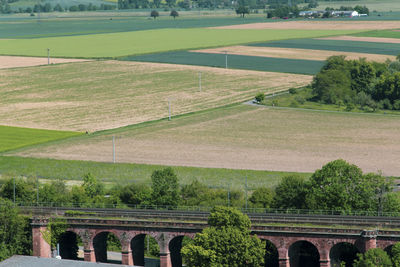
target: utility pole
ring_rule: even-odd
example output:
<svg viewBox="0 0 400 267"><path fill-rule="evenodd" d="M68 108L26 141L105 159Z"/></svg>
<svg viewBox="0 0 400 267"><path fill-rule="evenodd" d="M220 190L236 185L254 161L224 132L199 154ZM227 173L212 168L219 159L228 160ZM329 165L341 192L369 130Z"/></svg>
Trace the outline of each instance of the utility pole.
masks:
<svg viewBox="0 0 400 267"><path fill-rule="evenodd" d="M114 134L112 138L113 152L113 163L117 162L116 161L116 157L115 144L115 137Z"/></svg>
<svg viewBox="0 0 400 267"><path fill-rule="evenodd" d="M230 207L230 185L229 183L228 190L228 207Z"/></svg>
<svg viewBox="0 0 400 267"><path fill-rule="evenodd" d="M51 49L47 48L47 52L48 62L48 66L50 63L50 50Z"/></svg>
<svg viewBox="0 0 400 267"><path fill-rule="evenodd" d="M225 53L225 67L227 70L228 66L228 56L227 52L229 51L224 51Z"/></svg>
<svg viewBox="0 0 400 267"><path fill-rule="evenodd" d="M202 79L201 81L202 77L202 73L200 70L199 75L199 91L202 92Z"/></svg>
<svg viewBox="0 0 400 267"><path fill-rule="evenodd" d="M245 202L245 208L247 212L248 204L248 187L247 180L247 176L246 174L245 181L245 199L246 197Z"/></svg>
<svg viewBox="0 0 400 267"><path fill-rule="evenodd" d="M16 179L14 175L13 184L13 197L14 207L16 203L16 183L15 179Z"/></svg>
<svg viewBox="0 0 400 267"><path fill-rule="evenodd" d="M37 197L36 195L37 199L37 206L39 206L39 180L37 176L37 182L36 180L37 184Z"/></svg>
<svg viewBox="0 0 400 267"><path fill-rule="evenodd" d="M171 99L168 99L168 111L169 115L168 120L171 121Z"/></svg>

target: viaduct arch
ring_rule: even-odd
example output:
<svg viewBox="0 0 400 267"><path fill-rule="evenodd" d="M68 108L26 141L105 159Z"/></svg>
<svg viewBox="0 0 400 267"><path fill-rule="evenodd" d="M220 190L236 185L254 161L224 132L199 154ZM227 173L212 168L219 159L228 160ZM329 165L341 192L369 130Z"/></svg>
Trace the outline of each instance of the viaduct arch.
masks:
<svg viewBox="0 0 400 267"><path fill-rule="evenodd" d="M278 261L272 264L281 267L288 267L315 266L328 267L341 257L336 246L346 244L356 252L364 252L369 249L378 247L385 249L392 245L400 240L400 231L388 231L348 229L300 227L252 226L252 233L257 235L260 239L270 241L276 249L278 256ZM160 249L160 267L169 267L182 266L180 254L181 241L184 236L194 238L195 234L208 225L204 223L151 222L139 222L109 219L66 219L69 226L67 231L72 232L81 238L84 246L84 261L96 262L95 238L107 232L113 233L121 242L122 264L142 266L143 260L139 259L140 255L133 249L135 241L143 235L149 235L157 241ZM50 257L50 247L42 237L48 223L47 219L34 218L32 222L33 242L33 256Z"/></svg>

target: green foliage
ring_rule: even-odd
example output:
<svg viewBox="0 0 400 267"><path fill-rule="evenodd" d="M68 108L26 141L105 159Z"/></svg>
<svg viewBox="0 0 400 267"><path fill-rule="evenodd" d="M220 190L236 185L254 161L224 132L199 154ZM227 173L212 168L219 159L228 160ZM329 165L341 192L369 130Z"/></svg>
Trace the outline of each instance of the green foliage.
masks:
<svg viewBox="0 0 400 267"><path fill-rule="evenodd" d="M391 256L392 263L393 267L400 267L400 242L397 242L397 243L393 245L390 252Z"/></svg>
<svg viewBox="0 0 400 267"><path fill-rule="evenodd" d="M118 193L119 197L123 203L130 205L149 205L151 198L151 188L144 184L139 184L133 183L118 189Z"/></svg>
<svg viewBox="0 0 400 267"><path fill-rule="evenodd" d="M265 99L265 94L260 92L255 96L255 100L259 103L262 103Z"/></svg>
<svg viewBox="0 0 400 267"><path fill-rule="evenodd" d="M185 246L182 250L182 255L185 262L188 267L210 266L218 267L227 266L225 267L254 266L259 266L263 264L265 251L264 250L264 244L255 236L250 236L250 222L247 216L232 208L228 208L216 207L211 211L209 221L211 222L210 227L204 229L201 233L197 234L192 244Z"/></svg>
<svg viewBox="0 0 400 267"><path fill-rule="evenodd" d="M88 173L83 176L83 182L82 187L86 194L89 198L94 198L97 196L103 195L104 193L104 186L103 184L98 182L96 178L90 173Z"/></svg>
<svg viewBox="0 0 400 267"><path fill-rule="evenodd" d="M350 211L354 210L363 211L376 211L383 206L384 192L388 192L390 187L390 181L386 181L386 178L378 174L369 174L363 175L361 169L354 165L352 165L343 160L339 159L328 163L314 173L310 179L311 187L306 200L308 208L316 210L327 210Z"/></svg>
<svg viewBox="0 0 400 267"><path fill-rule="evenodd" d="M170 17L171 15L174 19L179 16L179 14L176 10L172 10L170 14Z"/></svg>
<svg viewBox="0 0 400 267"><path fill-rule="evenodd" d="M355 267L391 267L392 265L390 258L385 251L379 248L372 248L374 249L370 249L364 254L358 254L359 259L355 260L354 264L352 265Z"/></svg>
<svg viewBox="0 0 400 267"><path fill-rule="evenodd" d="M178 179L172 168L169 167L162 170L158 170L154 171L151 177L152 183L151 203L155 205L176 206L180 203Z"/></svg>
<svg viewBox="0 0 400 267"><path fill-rule="evenodd" d="M249 8L246 6L240 6L236 9L236 13L242 17L244 18L245 14L249 14Z"/></svg>
<svg viewBox="0 0 400 267"><path fill-rule="evenodd" d="M43 232L42 232L44 240L50 245L52 249L55 249L61 237L65 232L68 227L68 224L67 224L65 219L57 218L50 218L48 223L47 225L47 229Z"/></svg>
<svg viewBox="0 0 400 267"><path fill-rule="evenodd" d="M250 203L251 203L250 207L259 208L270 208L274 197L275 193L272 189L264 187L259 187L254 191L249 199Z"/></svg>
<svg viewBox="0 0 400 267"><path fill-rule="evenodd" d="M208 225L216 228L229 227L234 227L239 229L243 231L248 231L251 225L250 220L247 216L242 214L241 212L234 208L220 206L216 206L210 211L210 215L208 219Z"/></svg>
<svg viewBox="0 0 400 267"><path fill-rule="evenodd" d="M39 193L39 202L54 203L66 203L70 202L70 195L68 190L64 181L59 179L55 179L57 180L53 180L48 184L43 184L40 186Z"/></svg>
<svg viewBox="0 0 400 267"><path fill-rule="evenodd" d="M150 14L150 16L154 18L155 20L159 15L158 11L154 10L152 10Z"/></svg>
<svg viewBox="0 0 400 267"><path fill-rule="evenodd" d="M30 228L29 218L26 218L19 214L19 212L13 205L11 201L5 200L0 198L0 262L5 259L14 255L31 255L32 246L31 227Z"/></svg>
<svg viewBox="0 0 400 267"><path fill-rule="evenodd" d="M275 190L275 195L273 199L273 207L281 209L302 209L306 208L305 200L309 189L308 185L302 177L295 175L284 177L278 185Z"/></svg>
<svg viewBox="0 0 400 267"><path fill-rule="evenodd" d="M14 180L15 182L15 198L16 202L33 202L36 198L36 184L34 179L26 179L19 177L17 178L11 178L7 180L6 181L1 187L0 190L0 197L12 200L14 199Z"/></svg>

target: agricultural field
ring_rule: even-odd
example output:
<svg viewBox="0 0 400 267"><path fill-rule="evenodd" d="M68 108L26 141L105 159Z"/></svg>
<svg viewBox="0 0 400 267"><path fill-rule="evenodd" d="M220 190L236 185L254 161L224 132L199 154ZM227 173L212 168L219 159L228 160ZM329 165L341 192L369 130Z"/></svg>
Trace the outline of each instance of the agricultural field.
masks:
<svg viewBox="0 0 400 267"><path fill-rule="evenodd" d="M35 158L4 156L0 156L0 183L6 179L13 176L34 177L39 177L42 182L57 179L67 180L69 184L76 184L80 182L85 174L90 173L103 182L108 186L116 184L124 185L134 182L147 184L151 183L151 175L154 170L159 170L166 167L162 165L135 164L129 163L112 163L98 162L83 160L63 160ZM230 187L236 189L244 189L246 176L248 181L248 185L249 189L261 186L272 187L279 183L282 177L295 174L288 172L257 170L246 170L214 168L204 168L192 167L174 166L173 169L179 179L179 184L188 184L195 180L197 180L212 187ZM307 179L311 176L309 173L295 173Z"/></svg>
<svg viewBox="0 0 400 267"><path fill-rule="evenodd" d="M342 52L350 52L372 54L390 55L395 56L399 54L400 48L400 43L392 43L370 42L361 41L341 40L312 39L296 39L294 40L286 40L263 43L251 44L249 46L264 47L273 47L288 48L303 49L324 50Z"/></svg>
<svg viewBox="0 0 400 267"><path fill-rule="evenodd" d="M29 13L24 15L28 17L0 17L0 35L2 39L19 38L24 39L50 37L107 33L140 31L173 28L195 28L219 26L248 23L263 22L265 18L257 16L243 18L239 18L233 15L229 16L209 16L205 15L201 16L185 15L185 12L181 12L179 18L175 19L169 16L169 12L160 12L160 17L155 20L149 18L150 11L146 11L142 16L138 16L137 12L105 12L101 13L95 12L89 12L83 14L79 11L80 16L76 17L70 13L48 13L47 17L43 17L47 14L42 14L40 19L33 17L29 17Z"/></svg>
<svg viewBox="0 0 400 267"><path fill-rule="evenodd" d="M71 59L55 58L51 58L51 60L48 60L48 58L38 57L26 57L6 56L0 56L0 69L4 69L22 67L28 67L46 65L50 62L50 64L59 64L63 63L80 62L86 61L87 60L77 59Z"/></svg>
<svg viewBox="0 0 400 267"><path fill-rule="evenodd" d="M214 168L291 171L296 172L313 172L326 163L335 159L342 158L360 167L366 172L374 172L381 170L384 175L398 175L399 171L398 159L400 155L400 141L398 133L400 122L397 116L369 114L330 112L277 108L263 108L246 105L237 105L175 118L170 121L166 120L103 132L68 141L59 142L53 145L42 145L38 147L7 154L15 156L108 162L112 161L112 136L115 136L116 156L117 162L128 162L144 164L152 164Z"/></svg>
<svg viewBox="0 0 400 267"><path fill-rule="evenodd" d="M262 71L268 71L280 73L289 73L311 75L316 74L324 64L322 61L284 58L254 56L230 54L227 56L228 66L229 69L238 69ZM121 60L134 61L156 62L178 64L196 65L225 68L226 64L225 48L216 48L215 51L219 51L219 53L190 52L186 51L170 52L154 54L135 56L121 58Z"/></svg>
<svg viewBox="0 0 400 267"><path fill-rule="evenodd" d="M0 152L11 150L27 146L39 144L67 138L80 135L83 133L61 131L52 131L48 130L34 129L14 127L2 126L0 124Z"/></svg>
<svg viewBox="0 0 400 267"><path fill-rule="evenodd" d="M224 50L230 55L242 55L246 56L269 57L279 58L294 59L300 59L309 61L314 60L321 61L325 61L328 57L336 55L344 55L348 59L355 59L364 58L369 61L385 62L386 59L395 60L395 56L384 56L377 54L358 53L350 52L342 52L322 50L302 49L283 48L277 47L266 47L244 46L232 46L230 47L216 48L197 50L191 51L194 52L218 54L224 54ZM351 37L350 35L345 37Z"/></svg>
<svg viewBox="0 0 400 267"><path fill-rule="evenodd" d="M120 127L147 121L160 119L168 116L168 101L170 100L172 108L172 115L187 113L244 101L253 98L257 92L271 93L307 85L311 80L312 76L239 70L164 64L112 61L93 61L88 62L54 65L17 69L8 69L0 70L0 125L5 125L60 130L88 131L90 132ZM201 89L199 82L199 72L201 72Z"/></svg>
<svg viewBox="0 0 400 267"><path fill-rule="evenodd" d="M191 29L165 29L130 32L57 37L47 38L25 39L0 39L0 54L4 55L47 56L47 49L50 49L51 56L60 57L97 58L108 58L178 50L205 48L267 41L297 38L308 38L355 33L358 31L344 30L281 30L273 29L255 30L233 29L215 29L193 28Z"/></svg>

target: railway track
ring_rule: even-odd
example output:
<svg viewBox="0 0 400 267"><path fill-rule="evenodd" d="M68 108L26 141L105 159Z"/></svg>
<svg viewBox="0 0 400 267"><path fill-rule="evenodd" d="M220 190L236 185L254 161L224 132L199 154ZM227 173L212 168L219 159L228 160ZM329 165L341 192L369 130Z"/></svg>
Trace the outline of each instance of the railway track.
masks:
<svg viewBox="0 0 400 267"><path fill-rule="evenodd" d="M145 210L137 209L128 210L126 209L110 209L88 208L43 207L35 207L21 206L20 209L25 213L34 216L40 216L61 215L83 217L96 217L111 218L129 220L142 220L177 221L206 222L210 212L194 211L160 210L143 209ZM375 227L400 228L400 217L374 216L363 216L319 215L298 214L276 213L247 213L253 225L278 224L302 224L325 225L334 225Z"/></svg>

